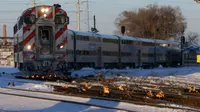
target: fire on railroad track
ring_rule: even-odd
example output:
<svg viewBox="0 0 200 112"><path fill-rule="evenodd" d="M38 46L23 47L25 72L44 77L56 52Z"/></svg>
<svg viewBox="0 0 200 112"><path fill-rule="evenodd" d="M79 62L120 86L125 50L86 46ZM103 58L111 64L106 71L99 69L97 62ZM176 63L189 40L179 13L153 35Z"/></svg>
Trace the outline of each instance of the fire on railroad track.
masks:
<svg viewBox="0 0 200 112"><path fill-rule="evenodd" d="M148 78L135 78L129 79L125 78L115 77L108 79L98 75L98 77L96 78L85 78L71 79L66 77L62 78L56 76L52 77L46 76L47 77L42 76L38 77L39 76L25 77L17 77L20 78L31 79L40 80L44 80L53 81L62 80L67 81L61 85L48 85L54 87L54 92L58 94L65 95L81 95L85 97L98 97L109 98L117 100L121 100L129 102L135 101L134 102L148 103L157 105L158 104L164 104L162 105L173 104L180 105L195 108L200 109L200 87L192 85L185 84L183 83L179 85L175 84L171 84L171 82L165 83L163 83L157 79L159 83L151 83L152 80Z"/></svg>

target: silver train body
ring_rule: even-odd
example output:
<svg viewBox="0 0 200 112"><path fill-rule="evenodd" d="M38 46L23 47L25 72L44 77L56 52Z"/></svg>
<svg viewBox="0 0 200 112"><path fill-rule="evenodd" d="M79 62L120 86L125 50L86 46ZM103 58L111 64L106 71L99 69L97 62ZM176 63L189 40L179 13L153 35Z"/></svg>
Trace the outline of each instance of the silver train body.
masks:
<svg viewBox="0 0 200 112"><path fill-rule="evenodd" d="M172 66L178 66L180 62L180 54L179 43L177 42L162 40L158 40L142 38L125 36L111 35L107 35L89 32L82 32L78 31L68 30L68 35L67 54L67 58L68 68L75 68L79 69L83 67L106 68L122 68L129 67L133 68L140 67L146 68L155 67L161 65L165 67Z"/></svg>
<svg viewBox="0 0 200 112"><path fill-rule="evenodd" d="M45 5L34 7L25 10L19 18L17 22L14 26L14 35L15 39L14 46L14 57L15 67L17 67L22 71L28 72L45 73L61 72L65 72L70 69L79 69L83 67L104 68L122 68L129 67L133 68L138 67L154 67L159 65L168 66L177 66L180 61L180 54L179 43L170 41L147 39L143 38L133 37L114 35L106 35L97 33L87 32L74 31L67 28L69 23L69 19L66 12L58 5L51 6Z"/></svg>

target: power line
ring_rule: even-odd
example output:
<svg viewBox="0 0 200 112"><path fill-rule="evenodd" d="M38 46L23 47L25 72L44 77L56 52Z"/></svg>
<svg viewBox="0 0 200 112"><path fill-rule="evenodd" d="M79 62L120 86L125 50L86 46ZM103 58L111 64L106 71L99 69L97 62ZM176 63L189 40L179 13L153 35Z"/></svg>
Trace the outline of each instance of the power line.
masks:
<svg viewBox="0 0 200 112"><path fill-rule="evenodd" d="M90 26L89 21L90 21L89 10L89 1L87 0L85 1L77 0L76 3L65 3L63 4L73 4L74 5L75 4L76 6L76 11L71 11L71 13L74 12L76 12L77 28L77 30L80 30L80 26L81 28L80 23L81 19L80 21L81 16L80 18L80 13L84 11L82 10L81 9L81 5L85 3L86 3L87 18L88 32L90 30Z"/></svg>

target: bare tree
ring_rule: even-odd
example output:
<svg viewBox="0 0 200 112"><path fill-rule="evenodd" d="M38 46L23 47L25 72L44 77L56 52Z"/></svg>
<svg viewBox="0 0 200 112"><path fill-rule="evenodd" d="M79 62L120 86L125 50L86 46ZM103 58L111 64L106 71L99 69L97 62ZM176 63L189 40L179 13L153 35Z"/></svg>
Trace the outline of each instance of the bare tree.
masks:
<svg viewBox="0 0 200 112"><path fill-rule="evenodd" d="M195 32L188 32L185 36L186 40L186 44L185 47L188 47L194 45L198 45L200 41L199 36L199 34Z"/></svg>
<svg viewBox="0 0 200 112"><path fill-rule="evenodd" d="M119 14L118 18L116 18L115 22L116 28L117 26L117 31L115 31L115 33L120 31L120 27L123 26L125 26L127 31L126 30L126 35L131 36L143 37L147 38L164 39L174 38L178 36L176 35L182 34L185 32L186 26L185 18L183 16L179 8L178 7L166 6L159 6L155 4L153 5L148 5L148 6L144 8L139 8L136 12L135 10L125 11Z"/></svg>

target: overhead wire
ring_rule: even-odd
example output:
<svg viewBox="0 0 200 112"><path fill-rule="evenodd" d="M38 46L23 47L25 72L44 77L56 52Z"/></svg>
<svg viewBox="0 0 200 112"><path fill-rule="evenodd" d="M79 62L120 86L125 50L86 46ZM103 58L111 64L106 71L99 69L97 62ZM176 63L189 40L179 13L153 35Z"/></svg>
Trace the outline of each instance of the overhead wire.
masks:
<svg viewBox="0 0 200 112"><path fill-rule="evenodd" d="M105 8L105 6L112 7L127 7L132 8L137 7L138 9L138 6L134 4L128 4L125 2L124 2L121 4L114 2L116 3L103 2L99 0L98 1L90 0L93 1L88 4L102 4ZM155 2L153 3L160 3L165 4L163 3L171 4L175 4L179 5L180 4L195 5L200 5L198 4L194 1L190 2L179 0L181 1L168 0L162 1L164 0L158 0ZM5 0L0 0L0 5L7 4L14 4L27 5L31 5L31 3L27 2L26 2L23 0L9 0L9 1L7 0L3 1ZM23 11L20 10L0 10L1 13L8 13L6 12L19 13ZM2 22L4 22L13 23L10 20L2 18L0 18L1 23ZM195 21L199 19L200 18L194 18L186 17L186 19L190 19L190 21L193 20L191 21ZM37 4L41 4L45 2L37 2ZM60 4L67 5L64 2ZM73 11L69 11L70 14L70 12L72 13ZM13 19L13 21L15 20L17 19ZM83 21L85 20L80 20ZM190 11L192 11L191 9Z"/></svg>

